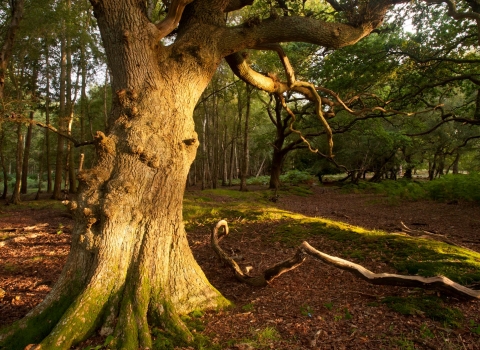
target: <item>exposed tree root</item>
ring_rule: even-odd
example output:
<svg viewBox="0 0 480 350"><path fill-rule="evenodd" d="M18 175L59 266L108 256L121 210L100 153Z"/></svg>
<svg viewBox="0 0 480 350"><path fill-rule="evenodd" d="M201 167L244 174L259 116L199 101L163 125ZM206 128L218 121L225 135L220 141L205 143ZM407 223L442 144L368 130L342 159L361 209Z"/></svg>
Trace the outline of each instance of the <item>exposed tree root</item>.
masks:
<svg viewBox="0 0 480 350"><path fill-rule="evenodd" d="M380 285L388 285L434 289L460 297L472 299L480 299L480 291L474 290L461 285L443 276L429 277L413 276L385 273L374 273L360 265L343 259L326 254L315 249L306 242L303 242L297 249L295 255L291 258L277 264L266 270L259 276L251 276L243 272L236 262L229 256L225 253L219 245L219 240L224 236L228 234L228 224L224 219L217 223L212 232L211 239L212 247L224 263L231 267L234 271L236 278L245 283L255 286L264 286L280 275L297 267L303 263L308 255L327 264L350 272L371 284ZM218 232L222 226L225 229L219 234Z"/></svg>

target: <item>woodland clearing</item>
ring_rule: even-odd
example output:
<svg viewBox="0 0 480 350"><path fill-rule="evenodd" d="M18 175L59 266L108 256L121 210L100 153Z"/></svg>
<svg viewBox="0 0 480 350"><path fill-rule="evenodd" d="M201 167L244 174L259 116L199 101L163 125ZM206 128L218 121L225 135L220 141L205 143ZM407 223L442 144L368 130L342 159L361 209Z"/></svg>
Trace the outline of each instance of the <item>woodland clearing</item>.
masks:
<svg viewBox="0 0 480 350"><path fill-rule="evenodd" d="M422 273L423 265L418 268L390 257L388 251L376 250L381 244L397 250L402 242L391 241L388 234L384 240L369 244L351 237L366 234L369 238L379 234L400 232L404 228L444 235L456 243L475 251L480 252L480 206L470 202L396 201L378 194L346 193L337 187L315 186L309 188L290 187L280 192L276 202L270 201L271 192L259 187L252 188L246 193L224 189L203 191L188 187L185 197L185 219L190 245L197 260L211 282L234 306L226 310L191 314L184 319L198 336L196 347L207 349L480 349L480 302L459 299L432 291L411 288L371 285L346 272L309 259L299 267L277 278L265 288L256 288L238 282L230 269L222 264L210 246L211 227L220 219L227 219L232 231L222 243L223 248L238 259L242 266L251 266L253 274L292 256L296 247L304 240L321 251L353 261L377 272ZM73 221L59 202L42 200L0 208L0 286L5 292L0 302L0 326L5 326L22 317L46 296L60 273L69 250L70 236ZM437 257L437 264L451 265L452 275L461 261L446 257L443 261ZM99 336L76 348L85 349L104 342ZM473 269L462 283L478 282L478 270ZM417 252L405 250L403 258L406 262L417 259ZM415 245L435 250L421 239ZM162 337L161 330L152 330L158 339ZM473 260L480 264L478 254Z"/></svg>

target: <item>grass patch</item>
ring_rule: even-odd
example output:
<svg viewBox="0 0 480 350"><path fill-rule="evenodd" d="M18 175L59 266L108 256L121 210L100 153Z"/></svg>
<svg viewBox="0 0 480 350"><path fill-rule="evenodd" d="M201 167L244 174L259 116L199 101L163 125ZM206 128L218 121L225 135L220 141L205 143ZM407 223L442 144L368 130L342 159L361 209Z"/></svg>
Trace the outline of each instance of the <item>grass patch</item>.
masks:
<svg viewBox="0 0 480 350"><path fill-rule="evenodd" d="M270 347L271 343L280 339L280 336L276 328L268 326L260 330L255 331L255 338L256 342L261 348Z"/></svg>
<svg viewBox="0 0 480 350"><path fill-rule="evenodd" d="M60 201L47 199L49 200L41 200L23 201L17 205L2 206L2 212L16 211L23 210L40 210L44 209L55 210L67 211L66 206Z"/></svg>
<svg viewBox="0 0 480 350"><path fill-rule="evenodd" d="M453 308L446 307L441 298L434 296L419 296L401 297L391 296L383 299L382 303L386 304L389 308L404 315L423 315L431 319L442 323L447 326L456 328L460 327L463 320L463 316L460 310Z"/></svg>

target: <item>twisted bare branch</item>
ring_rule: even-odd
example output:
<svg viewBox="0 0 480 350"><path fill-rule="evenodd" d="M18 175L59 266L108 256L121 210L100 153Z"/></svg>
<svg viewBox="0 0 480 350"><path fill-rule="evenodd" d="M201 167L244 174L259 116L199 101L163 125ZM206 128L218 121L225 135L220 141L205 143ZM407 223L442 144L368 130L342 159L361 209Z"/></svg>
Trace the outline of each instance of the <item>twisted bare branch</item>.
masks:
<svg viewBox="0 0 480 350"><path fill-rule="evenodd" d="M265 286L275 278L301 265L305 260L307 255L322 262L349 272L371 284L378 285L388 285L410 287L415 287L427 289L434 289L452 294L458 296L471 299L480 299L480 291L474 290L461 285L443 276L429 277L413 276L385 273L375 273L358 264L318 251L306 242L303 242L297 249L293 257L277 264L266 270L259 276L251 276L243 272L236 262L231 257L227 255L219 245L220 237L228 235L228 223L224 220L220 220L212 230L211 241L212 247L222 261L233 270L236 278L240 281L253 286ZM219 234L220 227L224 227L224 231Z"/></svg>

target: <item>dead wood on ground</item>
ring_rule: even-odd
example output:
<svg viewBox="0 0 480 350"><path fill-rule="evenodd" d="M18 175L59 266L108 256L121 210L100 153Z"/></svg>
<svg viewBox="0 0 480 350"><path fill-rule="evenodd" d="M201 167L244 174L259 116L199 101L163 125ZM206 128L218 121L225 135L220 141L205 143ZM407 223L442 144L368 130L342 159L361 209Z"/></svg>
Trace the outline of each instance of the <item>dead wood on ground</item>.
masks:
<svg viewBox="0 0 480 350"><path fill-rule="evenodd" d="M295 255L291 258L275 265L257 276L250 276L247 272L243 272L239 265L220 247L219 242L222 238L228 234L228 223L224 220L220 220L212 230L211 241L212 247L222 261L231 268L233 269L235 276L238 280L253 286L265 286L278 276L299 266L304 262L308 255L327 264L350 272L369 283L377 285L386 285L412 287L427 289L433 289L447 293L459 297L471 299L480 299L480 291L474 290L461 285L443 276L429 277L414 276L384 273L375 273L358 264L318 251L307 242L303 242L297 249ZM224 229L220 234L219 231L222 226Z"/></svg>

